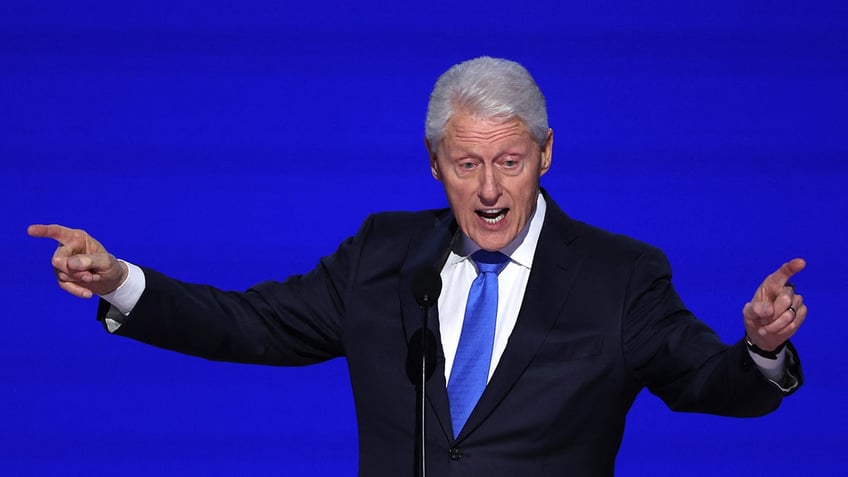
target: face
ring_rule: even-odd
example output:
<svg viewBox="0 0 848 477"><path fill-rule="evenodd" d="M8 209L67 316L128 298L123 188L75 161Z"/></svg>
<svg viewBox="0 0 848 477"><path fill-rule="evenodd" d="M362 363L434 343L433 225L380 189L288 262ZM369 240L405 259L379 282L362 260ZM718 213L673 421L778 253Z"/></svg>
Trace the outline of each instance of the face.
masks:
<svg viewBox="0 0 848 477"><path fill-rule="evenodd" d="M443 184L450 205L462 231L483 249L493 251L503 248L518 236L534 212L538 193L540 177L550 168L553 136L550 130L544 144L540 146L519 119L502 122L479 118L461 112L454 115L446 125L444 137L438 145L427 144L433 176Z"/></svg>

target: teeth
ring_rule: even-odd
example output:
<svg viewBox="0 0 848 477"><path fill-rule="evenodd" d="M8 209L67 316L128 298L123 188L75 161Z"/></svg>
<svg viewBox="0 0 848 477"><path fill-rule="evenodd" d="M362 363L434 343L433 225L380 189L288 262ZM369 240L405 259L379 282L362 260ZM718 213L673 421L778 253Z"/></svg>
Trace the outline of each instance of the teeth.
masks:
<svg viewBox="0 0 848 477"><path fill-rule="evenodd" d="M495 217L491 218L484 216L480 216L484 221L491 225L496 224L505 218L505 214L504 209L490 209L482 212L488 214L499 214Z"/></svg>

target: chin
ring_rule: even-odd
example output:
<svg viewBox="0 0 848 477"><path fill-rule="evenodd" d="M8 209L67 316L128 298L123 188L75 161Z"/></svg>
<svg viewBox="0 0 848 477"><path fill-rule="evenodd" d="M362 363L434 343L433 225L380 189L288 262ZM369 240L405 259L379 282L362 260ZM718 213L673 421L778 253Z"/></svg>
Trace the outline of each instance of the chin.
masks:
<svg viewBox="0 0 848 477"><path fill-rule="evenodd" d="M501 249L508 245L510 241L497 238L487 237L489 238L480 237L479 240L474 240L480 247L486 250L491 251L496 251Z"/></svg>

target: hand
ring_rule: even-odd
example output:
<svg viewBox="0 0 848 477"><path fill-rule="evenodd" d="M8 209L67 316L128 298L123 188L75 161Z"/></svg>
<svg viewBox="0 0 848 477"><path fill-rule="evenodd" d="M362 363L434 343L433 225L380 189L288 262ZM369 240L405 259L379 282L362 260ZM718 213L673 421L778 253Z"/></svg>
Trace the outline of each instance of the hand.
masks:
<svg viewBox="0 0 848 477"><path fill-rule="evenodd" d="M51 261L60 287L75 296L83 298L91 298L94 294L101 295L110 293L123 283L128 273L127 265L108 253L102 245L83 230L69 228L55 225L30 225L27 230L28 234L33 237L51 238L59 242L59 246L54 253Z"/></svg>
<svg viewBox="0 0 848 477"><path fill-rule="evenodd" d="M768 276L758 288L752 300L743 307L744 323L748 339L756 346L767 351L773 351L795 334L805 319L808 311L801 295L795 293L794 286L787 282L791 277L805 268L806 263L803 259L797 258L783 264L777 271Z"/></svg>

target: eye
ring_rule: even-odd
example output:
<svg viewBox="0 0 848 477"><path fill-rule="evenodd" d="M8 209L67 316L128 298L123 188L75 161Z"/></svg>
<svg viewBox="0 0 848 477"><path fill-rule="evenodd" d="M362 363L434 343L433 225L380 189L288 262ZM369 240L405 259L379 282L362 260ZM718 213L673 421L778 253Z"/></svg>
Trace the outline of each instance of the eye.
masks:
<svg viewBox="0 0 848 477"><path fill-rule="evenodd" d="M510 155L502 158L495 163L498 169L507 174L512 175L520 173L522 169L523 163L520 157L514 155Z"/></svg>
<svg viewBox="0 0 848 477"><path fill-rule="evenodd" d="M455 166L458 176L466 176L474 172L479 166L479 161L472 159L462 159L455 162Z"/></svg>

